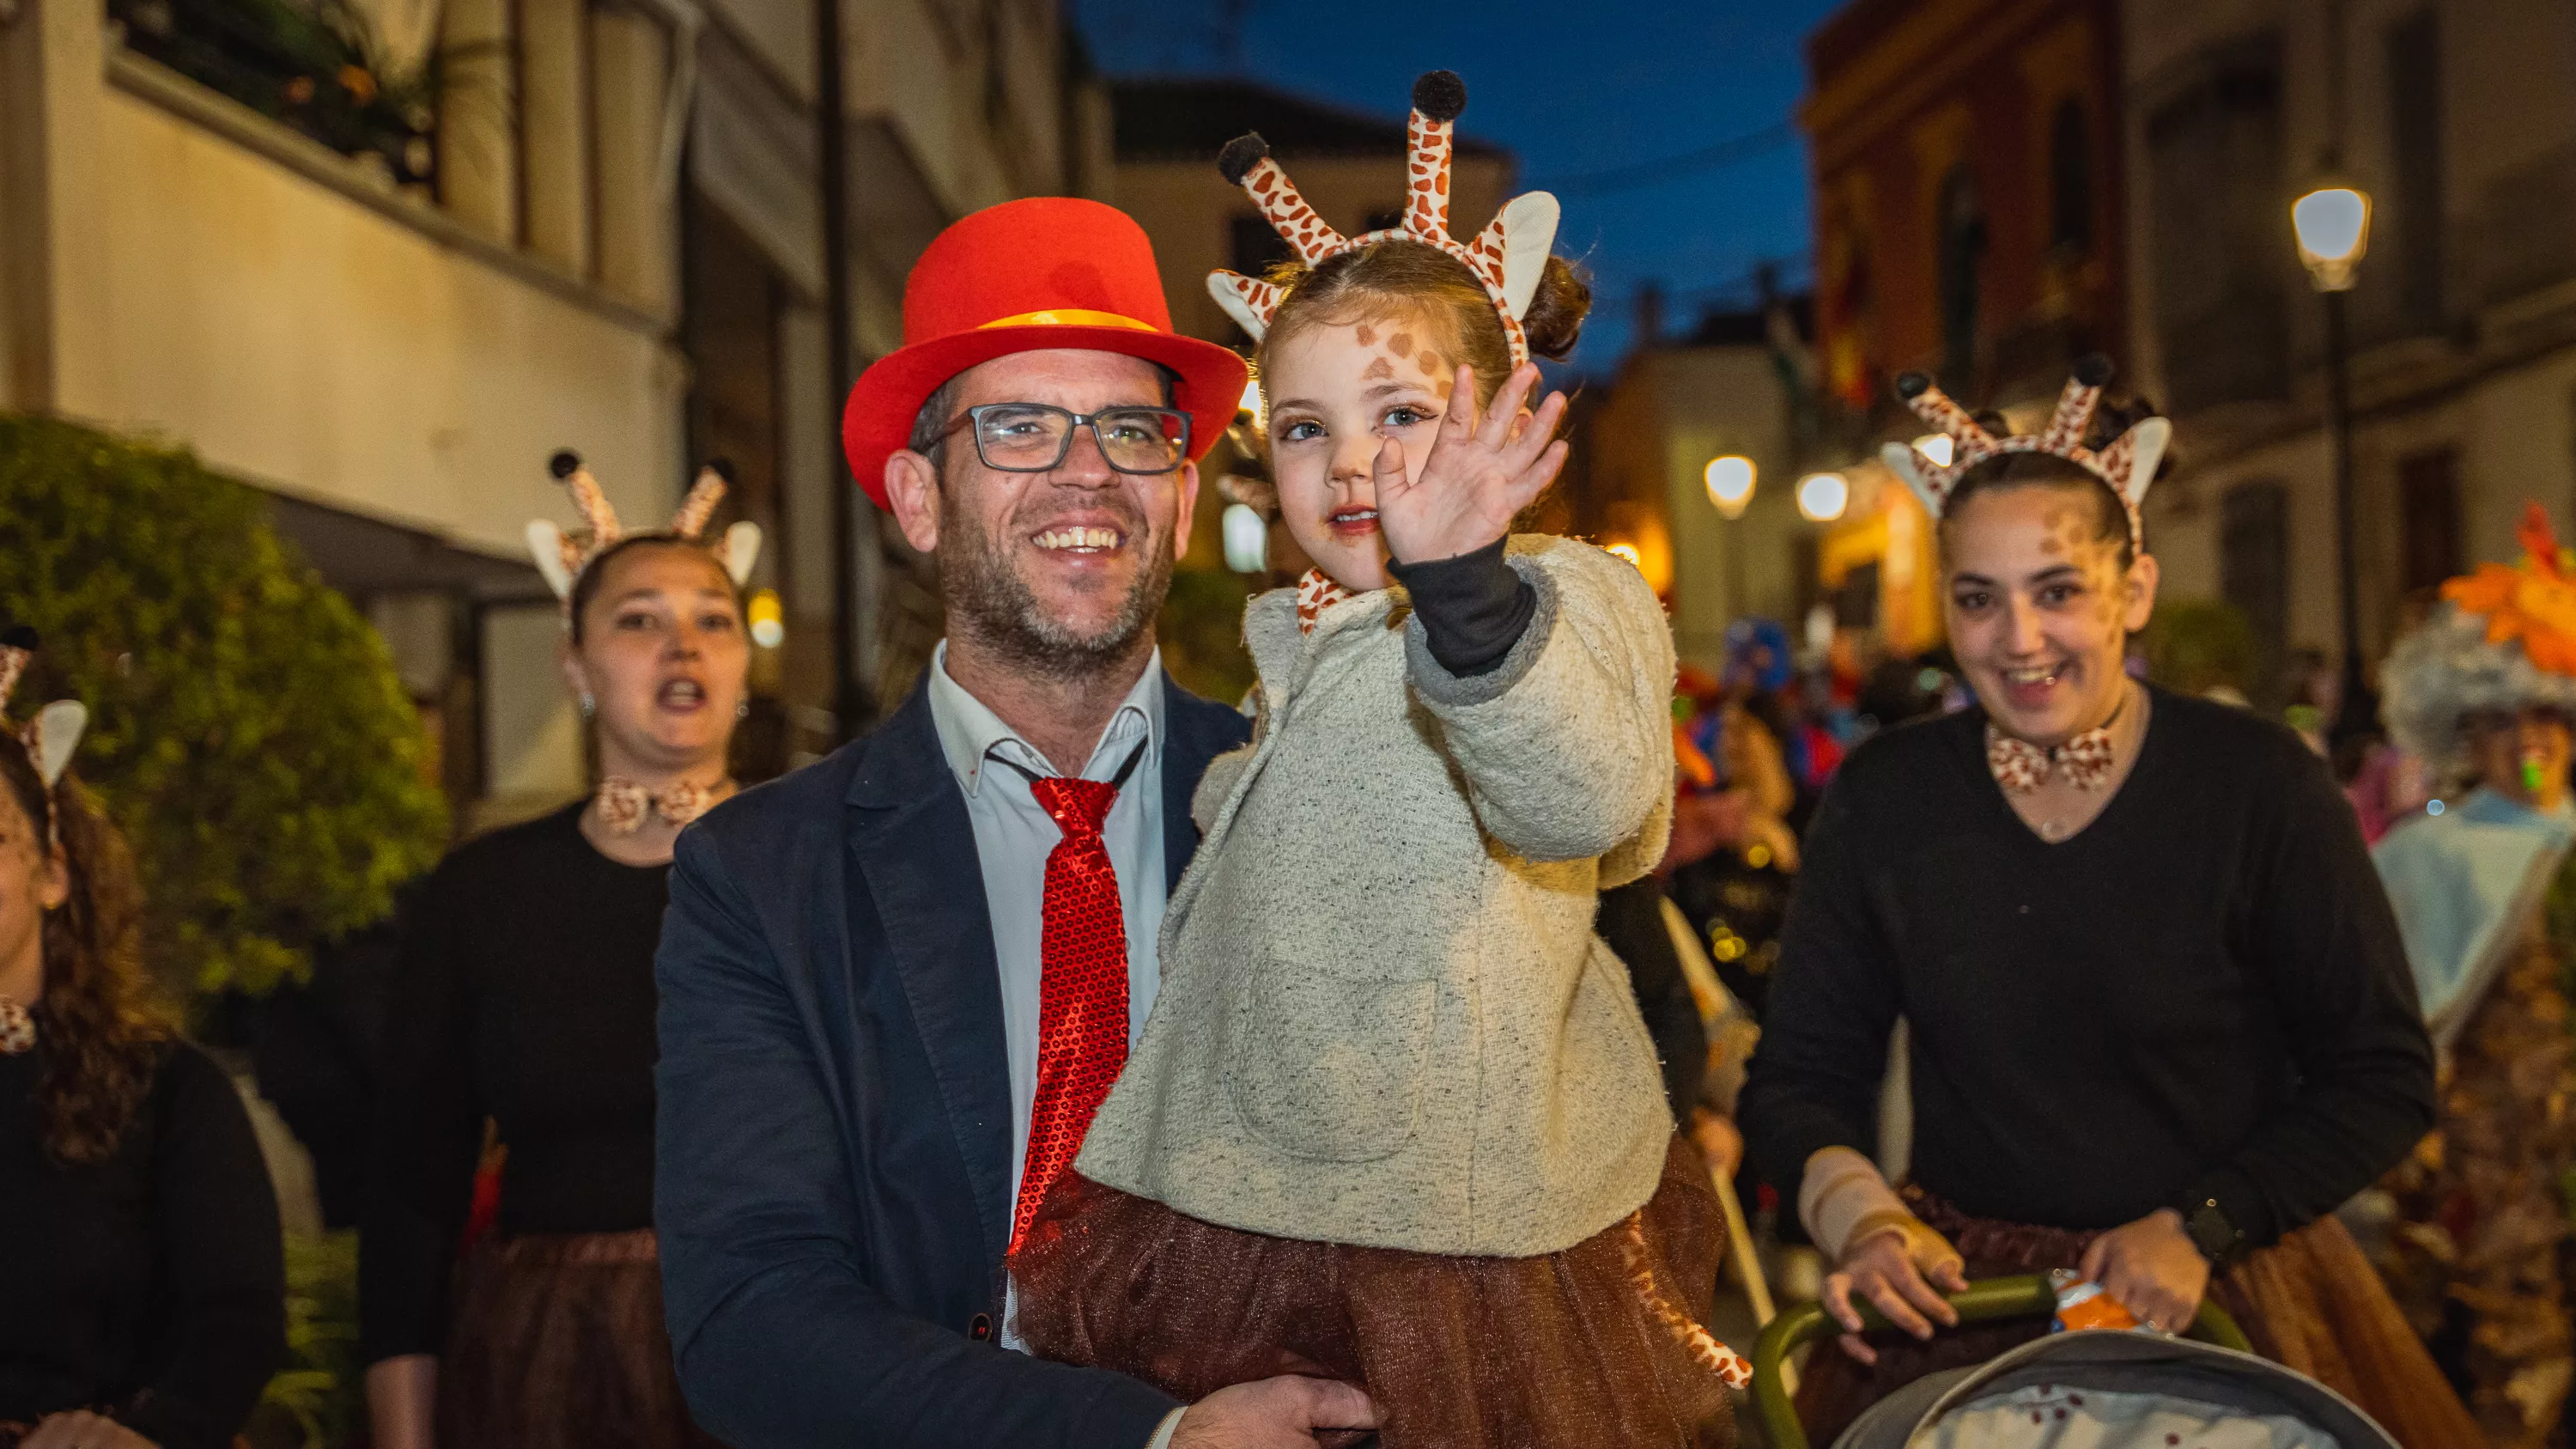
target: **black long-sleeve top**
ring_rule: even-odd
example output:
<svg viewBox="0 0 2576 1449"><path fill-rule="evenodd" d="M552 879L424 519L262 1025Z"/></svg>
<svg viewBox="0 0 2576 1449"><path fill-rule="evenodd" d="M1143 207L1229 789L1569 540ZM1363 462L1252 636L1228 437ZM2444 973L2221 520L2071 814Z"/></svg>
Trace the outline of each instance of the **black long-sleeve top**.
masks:
<svg viewBox="0 0 2576 1449"><path fill-rule="evenodd" d="M102 1410L165 1449L218 1449L232 1440L284 1356L285 1337L282 1244L275 1196L244 1106L221 1069L195 1047L176 1041L163 1048L148 1095L103 1163L67 1166L47 1153L37 1092L50 1055L42 1042L28 1054L0 1057L0 1255L0 1421L32 1425L49 1414L78 1409Z"/></svg>
<svg viewBox="0 0 2576 1449"><path fill-rule="evenodd" d="M619 1232L651 1226L656 995L651 971L667 897L668 866L632 867L604 857L578 832L578 804L529 823L491 833L452 852L408 905L382 1049L376 1159L367 1190L361 1241L362 1350L368 1361L444 1349L450 1278L489 1118L506 1147L497 1228L503 1234Z"/></svg>
<svg viewBox="0 0 2576 1449"><path fill-rule="evenodd" d="M1987 769L1981 709L1895 729L1855 750L1828 789L1811 830L1741 1117L1765 1178L1793 1193L1809 1155L1829 1145L1871 1151L1868 1129L1894 1019L1910 1020L1914 1180L1973 1215L2077 1229L2101 1229L2213 1197L2254 1247L2330 1212L2408 1152L2433 1121L2433 1062L2396 928L2350 810L2321 765L2287 730L2238 710L2157 690L2141 754L2119 792L2081 834L2049 846L2017 818Z"/></svg>
<svg viewBox="0 0 2576 1449"><path fill-rule="evenodd" d="M1668 1102L1678 1122L1687 1129L1693 1108L1699 1104L1707 1072L1708 1036L1663 914L1664 890L1660 881L1651 876L1600 892L1594 929L1622 960L1661 1064Z"/></svg>

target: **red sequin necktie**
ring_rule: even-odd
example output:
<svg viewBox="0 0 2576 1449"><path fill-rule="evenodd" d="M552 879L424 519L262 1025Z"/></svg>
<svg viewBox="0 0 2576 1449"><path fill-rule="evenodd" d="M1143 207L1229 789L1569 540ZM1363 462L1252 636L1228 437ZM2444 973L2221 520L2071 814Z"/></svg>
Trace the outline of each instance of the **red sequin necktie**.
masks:
<svg viewBox="0 0 2576 1449"><path fill-rule="evenodd" d="M1141 742L1111 782L1037 776L1012 761L1001 761L1030 776L1031 794L1056 822L1062 835L1046 861L1042 911L1038 1076L1010 1246L1016 1250L1049 1192L1071 1166L1097 1111L1123 1067L1128 1051L1129 995L1127 944L1119 885L1101 829L1120 789L1145 753Z"/></svg>

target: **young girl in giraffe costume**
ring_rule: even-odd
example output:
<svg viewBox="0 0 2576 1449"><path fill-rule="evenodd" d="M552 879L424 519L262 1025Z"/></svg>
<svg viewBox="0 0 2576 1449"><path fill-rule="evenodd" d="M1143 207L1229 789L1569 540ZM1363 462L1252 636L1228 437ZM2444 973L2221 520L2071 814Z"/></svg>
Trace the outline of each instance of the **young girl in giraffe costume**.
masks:
<svg viewBox="0 0 2576 1449"><path fill-rule="evenodd" d="M1389 1449L1730 1443L1725 1386L1750 1376L1742 1360L1701 1330L1723 1232L1705 1166L1674 1134L1654 1055L1620 962L1591 931L1598 888L1642 876L1661 856L1671 820L1673 651L1659 602L1633 566L1586 543L1506 532L1562 466L1562 395L1523 411L1538 379L1529 355L1570 350L1589 294L1570 266L1550 256L1557 202L1526 194L1467 243L1446 229L1451 127L1465 100L1456 76L1436 71L1415 85L1408 203L1399 227L1345 239L1307 207L1256 135L1229 144L1221 159L1299 256L1263 281L1217 272L1211 291L1259 342L1268 439L1285 525L1317 567L1247 606L1245 635L1260 677L1254 743L1212 765L1193 805L1206 841L1173 895L1161 936L1162 994L1071 1170L1045 1189L1012 1257L1019 1337L1037 1354L1132 1372L1184 1399L1289 1371L1365 1386Z"/></svg>

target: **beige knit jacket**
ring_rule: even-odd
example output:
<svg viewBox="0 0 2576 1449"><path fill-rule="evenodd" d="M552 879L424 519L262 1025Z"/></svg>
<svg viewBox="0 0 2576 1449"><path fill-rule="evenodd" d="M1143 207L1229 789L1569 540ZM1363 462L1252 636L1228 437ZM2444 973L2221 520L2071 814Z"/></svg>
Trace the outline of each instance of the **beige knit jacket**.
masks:
<svg viewBox="0 0 2576 1449"><path fill-rule="evenodd" d="M1299 634L1291 589L1255 598L1245 619L1262 698L1252 745L1216 760L1198 791L1205 841L1172 897L1160 939L1161 988L1136 1050L1091 1127L1076 1166L1086 1177L1212 1223L1269 1235L1454 1255L1534 1256L1567 1248L1625 1218L1654 1192L1673 1129L1654 1052L1620 961L1592 932L1598 888L1639 877L1659 859L1669 832L1674 771L1669 706L1676 668L1668 627L1654 594L1632 566L1591 546L1551 537L1514 537L1506 559L1535 588L1537 609L1522 639L1492 673L1461 679L1435 662L1399 588L1331 608L1310 637Z"/></svg>

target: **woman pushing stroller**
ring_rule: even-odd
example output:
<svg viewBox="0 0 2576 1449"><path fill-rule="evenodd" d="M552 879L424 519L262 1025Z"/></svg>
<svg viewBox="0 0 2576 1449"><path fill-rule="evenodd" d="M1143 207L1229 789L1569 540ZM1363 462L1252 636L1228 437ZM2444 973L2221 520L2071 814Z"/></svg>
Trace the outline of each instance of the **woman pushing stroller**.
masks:
<svg viewBox="0 0 2576 1449"><path fill-rule="evenodd" d="M2248 713L2142 685L2123 667L2128 637L2149 621L2159 575L2138 512L2170 433L2153 417L2106 444L2088 442L2108 363L2086 359L2042 432L2017 435L1965 413L1917 374L1898 384L1915 411L1954 440L1950 464L1892 444L1888 458L1938 521L1946 624L1978 707L1880 735L1853 754L1819 806L1743 1108L1750 1149L1769 1180L1798 1187L1800 1215L1834 1265L1826 1302L1849 1329L1865 1299L1918 1341L1883 1334L1810 1364L1800 1406L1821 1439L1879 1396L1928 1370L1984 1359L2037 1326L1934 1335L1953 1319L1939 1294L1973 1276L2079 1268L2149 1324L2180 1331L2208 1292L2237 1317L2260 1352L2338 1388L2413 1446L2474 1445L2478 1434L2332 1211L2406 1154L2432 1121L2433 1062L2397 932L2348 806L2295 736ZM1892 1026L1911 1024L1912 1181L1892 1187L1864 1155Z"/></svg>

